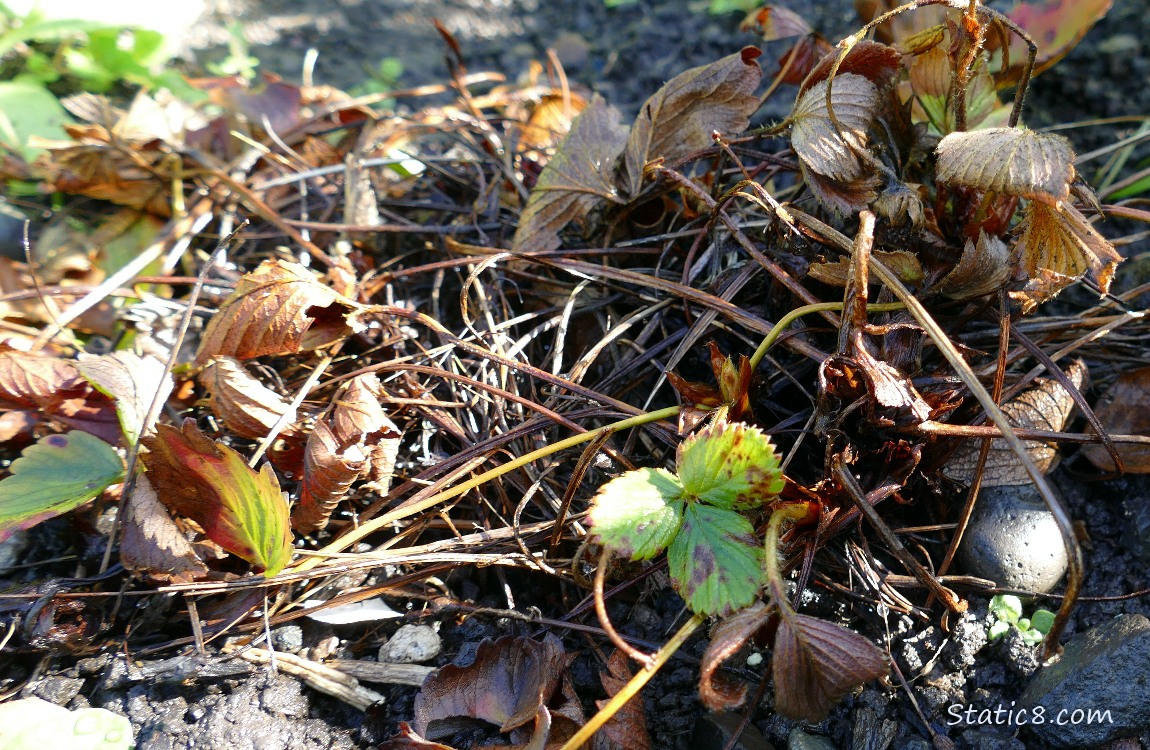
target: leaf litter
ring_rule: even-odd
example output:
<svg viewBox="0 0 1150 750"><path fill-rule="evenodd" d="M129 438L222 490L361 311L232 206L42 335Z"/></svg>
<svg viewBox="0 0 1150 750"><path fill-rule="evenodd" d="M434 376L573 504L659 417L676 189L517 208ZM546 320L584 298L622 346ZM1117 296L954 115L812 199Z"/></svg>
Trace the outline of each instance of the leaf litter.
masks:
<svg viewBox="0 0 1150 750"><path fill-rule="evenodd" d="M68 102L84 121L19 172L63 193L131 208L90 220L96 230L153 225L132 251L155 264L135 285L115 276L123 268L80 254L68 262L110 284L102 328L27 329L56 318L5 300L0 385L13 463L0 485L6 533L96 501L123 509L119 535L101 542L137 578L89 585L110 598L120 587L217 599L220 614L181 604L184 619L130 629L131 607L106 623L132 646L165 638L168 649L224 634L248 640L329 600L333 610L361 601L404 602L460 629L469 622L505 618L516 633L480 645L470 666L442 666L428 677L410 715L390 717L391 747L471 747L464 720L484 722L503 747L567 747L589 726L602 726L603 747L664 746L670 739L631 690L669 657L660 647L675 626L686 643L705 616L717 617L696 681L708 708L747 706L748 682L773 687L773 707L746 707L819 723L850 693L888 673L889 638L876 611L928 619L942 611L902 579L939 583L931 545L946 548L956 511L939 502L987 474L1031 481L1016 451L995 438L982 459L974 437L992 438L969 377L1010 389L1030 366L1075 353L1072 382L1127 383L1126 361L1107 354L1100 337L1118 332L1131 355L1146 322L1110 303L1137 304L1114 242L1092 223L1099 209L1080 185L1068 140L1010 125L997 90L1017 79L1019 57L1002 55L992 12L976 7L915 27L896 15L881 38L832 48L795 14L767 8L747 20L767 42L788 44L777 75L800 88L782 126L752 127L763 86L755 46L676 76L648 100L628 130L606 100L568 87L559 70L538 67L532 80L509 85L452 63L457 102L431 105L408 91L401 113L379 113L330 88L201 80L215 111L141 95L126 109L92 96ZM1072 433L1063 387L1047 381L1002 406L1039 471L1050 469L1059 442L1098 440L1090 430ZM324 665L328 644L284 662L311 685L362 710L381 696ZM1063 5L1026 28L1068 24L1039 65L1053 64L1102 11ZM655 634L631 622L649 596L679 596L694 616ZM165 303L178 312L161 323L193 344L146 355L138 316ZM848 595L836 615L803 613L794 603L816 585ZM770 670L729 667L764 633L770 641ZM1114 445L1139 445L1142 426L1099 413ZM908 552L890 528L926 520L928 543ZM998 339L1009 315L1009 337L1037 337L1039 356ZM359 655L381 633L347 621L361 639L341 656ZM38 269L4 258L0 278L23 279ZM65 309L81 295L58 286L44 299ZM854 549L859 578L845 576L840 541ZM140 462L146 473L126 477L118 450ZM152 433L145 417L158 390L162 417ZM595 664L596 680L574 679L576 663ZM1082 450L1104 472L1104 449ZM251 660L275 662L271 652L250 648ZM110 332L128 343L109 354ZM14 644L31 655L43 640ZM45 481L62 464L70 475Z"/></svg>

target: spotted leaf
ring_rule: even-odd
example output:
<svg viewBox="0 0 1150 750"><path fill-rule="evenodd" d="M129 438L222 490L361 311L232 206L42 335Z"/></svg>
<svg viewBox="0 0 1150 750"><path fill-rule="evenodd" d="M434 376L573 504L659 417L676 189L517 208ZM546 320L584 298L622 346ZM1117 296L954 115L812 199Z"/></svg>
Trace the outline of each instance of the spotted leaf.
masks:
<svg viewBox="0 0 1150 750"><path fill-rule="evenodd" d="M779 459L768 437L758 428L742 423L729 423L723 422L709 427L690 437L681 444L678 454L678 470L686 499L692 499L722 508L747 509L759 506L782 491L783 481Z"/></svg>
<svg viewBox="0 0 1150 750"><path fill-rule="evenodd" d="M670 546L668 553L669 570L675 586L691 610L702 615L725 615L751 605L765 581L763 550L755 537L753 528L748 520L734 511L689 502L683 510L681 530Z"/></svg>
<svg viewBox="0 0 1150 750"><path fill-rule="evenodd" d="M679 531L683 511L682 488L676 477L665 470L644 468L620 476L604 485L594 499L590 514L593 534L607 547L633 560L650 559L664 550Z"/></svg>

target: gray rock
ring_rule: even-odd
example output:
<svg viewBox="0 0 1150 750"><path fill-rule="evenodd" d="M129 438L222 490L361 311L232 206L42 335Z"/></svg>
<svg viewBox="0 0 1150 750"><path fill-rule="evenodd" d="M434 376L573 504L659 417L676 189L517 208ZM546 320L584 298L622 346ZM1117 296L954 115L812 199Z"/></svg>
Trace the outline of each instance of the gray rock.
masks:
<svg viewBox="0 0 1150 750"><path fill-rule="evenodd" d="M271 634L272 642L276 650L292 653L296 653L303 647L303 629L299 626L290 624L273 629Z"/></svg>
<svg viewBox="0 0 1150 750"><path fill-rule="evenodd" d="M1041 708L1043 723L1031 723L1033 732L1056 748L1087 748L1121 737L1136 737L1150 725L1150 621L1145 616L1128 614L1096 627L1069 642L1060 661L1039 671L1019 700L1019 705L1035 713ZM1096 711L1094 721L1086 721L1085 712Z"/></svg>
<svg viewBox="0 0 1150 750"><path fill-rule="evenodd" d="M1068 560L1061 534L1053 517L1031 485L986 488L981 492L974 514L959 551L959 560L966 573L995 581L1001 587L1046 593L1052 590L1066 574Z"/></svg>
<svg viewBox="0 0 1150 750"><path fill-rule="evenodd" d="M965 746L973 750L1025 750L1025 745L1016 737L1012 737L1014 729L998 728L980 728L963 732L962 737Z"/></svg>
<svg viewBox="0 0 1150 750"><path fill-rule="evenodd" d="M736 712L706 713L696 724L691 740L690 750L712 750L718 748L725 748L742 721L742 715ZM774 750L774 747L753 724L749 724L740 736L733 750Z"/></svg>
<svg viewBox="0 0 1150 750"><path fill-rule="evenodd" d="M426 625L408 625L401 627L380 649L378 656L379 662L404 663L419 663L431 660L441 652L441 640L434 627Z"/></svg>
<svg viewBox="0 0 1150 750"><path fill-rule="evenodd" d="M81 678L73 678L61 676L50 676L31 684L21 691L21 697L37 697L54 704L64 706L77 696L84 685L85 680Z"/></svg>
<svg viewBox="0 0 1150 750"><path fill-rule="evenodd" d="M837 750L835 745L831 739L825 736L809 734L800 728L795 728L791 732L788 738L787 750Z"/></svg>
<svg viewBox="0 0 1150 750"><path fill-rule="evenodd" d="M920 737L908 737L901 740L897 741L892 750L935 750L934 746L927 740Z"/></svg>

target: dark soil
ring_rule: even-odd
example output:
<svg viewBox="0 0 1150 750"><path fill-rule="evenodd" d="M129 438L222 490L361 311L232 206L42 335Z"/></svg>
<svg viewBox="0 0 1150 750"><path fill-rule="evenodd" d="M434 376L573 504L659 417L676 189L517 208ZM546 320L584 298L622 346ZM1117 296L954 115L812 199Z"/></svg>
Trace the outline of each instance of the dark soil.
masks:
<svg viewBox="0 0 1150 750"><path fill-rule="evenodd" d="M307 49L319 49L314 81L351 89L384 57L403 61L402 86L444 81L443 42L429 22L436 17L459 39L471 71L496 70L513 77L526 73L528 63L554 48L572 80L600 93L628 115L673 74L731 53L754 40L738 31L738 14L711 17L684 0L606 8L599 0L343 0L320 6L306 0L270 0L247 4L218 3L211 19L188 39L202 61L222 56L226 21L242 20L251 39L269 44L251 49L266 69L296 81ZM243 669L234 674L192 670L170 679L134 679L122 654L19 659L0 670L0 689L29 679L22 693L70 706L105 706L131 717L141 750L180 748L346 748L371 746L390 737L398 721L410 719L415 688L375 686L388 700L363 715L284 676ZM1033 652L1012 638L984 647L988 598L974 596L971 613L945 633L940 626L858 605L850 609L860 630L876 640L890 633L892 654L935 730L947 734L962 747L1042 750L1050 745L1015 727L947 727L948 705L1008 705L1019 697L1038 666ZM1088 471L1071 459L1055 474L1074 518L1082 520L1089 535L1085 596L1066 632L1068 638L1123 612L1150 615L1150 599L1089 601L1150 588L1150 484L1140 479L1087 483L1078 473ZM1138 1L1117 0L1114 9L1060 65L1034 81L1026 119L1033 126L1150 113L1150 59L1141 50L1142 39L1150 38L1150 14ZM808 731L828 736L842 750L925 750L930 739L904 691L896 685L873 685L844 701L828 720ZM695 692L697 664L706 636L696 636L644 694L656 749L704 748L690 739L702 711ZM615 600L612 615L624 633L659 645L677 625L682 602L664 590ZM539 627L494 615L442 617L443 652L433 666L469 659L480 639L512 633L539 637ZM809 4L789 1L833 41L854 28L853 4L841 0ZM363 659L400 622L337 627L338 656ZM571 670L581 695L598 695L597 646L571 633L558 633L579 657ZM495 575L458 572L448 585L485 607L507 607ZM548 617L562 617L566 610L556 584L538 575L525 582L517 607L537 606ZM769 741L782 749L796 724L772 714L769 689L752 719ZM1081 153L1132 132L1137 123L1066 131ZM52 536L67 525L49 522L33 534L34 560L62 553ZM807 605L817 614L846 614L849 606L827 593L815 593ZM330 628L304 623L305 647L333 634ZM182 609L182 602L128 599L121 605ZM780 92L765 116L784 117L789 97ZM175 654L148 655L136 670ZM1143 750L1150 750L1150 726L1140 739ZM742 667L736 673L758 680L758 673ZM1145 243L1123 250L1131 255L1145 250Z"/></svg>

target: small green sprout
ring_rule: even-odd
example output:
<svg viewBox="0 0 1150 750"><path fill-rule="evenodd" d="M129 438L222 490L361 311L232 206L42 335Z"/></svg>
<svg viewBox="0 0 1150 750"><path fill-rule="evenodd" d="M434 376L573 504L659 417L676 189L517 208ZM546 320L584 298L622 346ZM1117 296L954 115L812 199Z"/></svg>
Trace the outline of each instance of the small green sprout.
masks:
<svg viewBox="0 0 1150 750"><path fill-rule="evenodd" d="M996 619L988 631L988 639L991 643L1006 634L1012 626L1018 629L1024 642L1031 647L1041 643L1053 624L1055 617L1054 613L1045 609L1036 609L1029 618L1023 617L1022 601L1015 595L996 595L991 600L989 609Z"/></svg>

